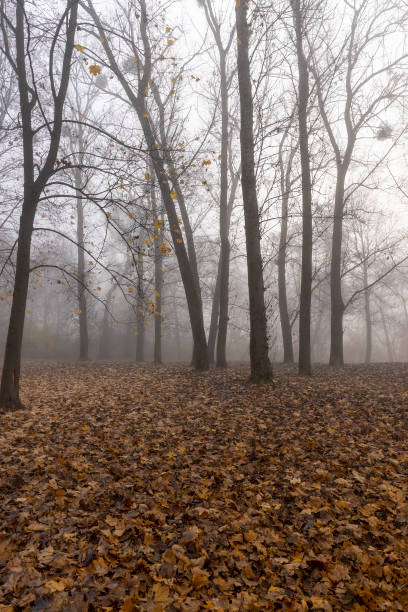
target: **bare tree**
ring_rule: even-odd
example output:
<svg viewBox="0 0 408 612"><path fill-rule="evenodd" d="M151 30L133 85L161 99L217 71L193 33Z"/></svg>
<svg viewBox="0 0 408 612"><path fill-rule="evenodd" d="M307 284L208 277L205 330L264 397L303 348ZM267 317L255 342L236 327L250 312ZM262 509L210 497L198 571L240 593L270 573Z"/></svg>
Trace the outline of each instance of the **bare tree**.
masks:
<svg viewBox="0 0 408 612"><path fill-rule="evenodd" d="M215 41L218 53L218 64L220 76L221 128L221 139L220 190L220 255L218 288L216 285L215 299L219 299L219 322L218 326L216 367L226 367L227 363L226 356L226 346L228 323L228 307L230 251L229 230L231 215L231 207L229 207L228 181L229 149L228 144L231 137L229 123L229 92L232 75L228 75L227 66L227 59L234 37L235 27L232 27L224 43L221 28L221 19L217 17L211 0L201 0L207 20Z"/></svg>
<svg viewBox="0 0 408 612"><path fill-rule="evenodd" d="M197 286L197 280L193 263L189 257L182 235L174 200L182 201L182 193L181 186L172 172L165 172L166 156L157 146L157 140L160 135L155 128L146 105L147 97L153 78L152 71L152 55L148 27L149 20L145 0L130 1L127 13L128 19L133 19L138 15L140 34L142 49L140 49L133 30L133 23L130 23L130 38L126 39L135 58L137 77L137 90L129 81L120 66L110 41L113 37L111 28L105 29L100 17L94 8L93 3L89 0L87 4L87 9L97 27L97 36L100 40L106 54L108 65L117 78L123 89L131 106L137 115L143 132L147 147L147 151L151 158L163 201L166 210L175 252L177 258L186 296L194 342L193 361L196 368L202 370L208 369L209 365L207 344L204 327L202 303ZM119 39L123 38L123 34L115 30L115 36Z"/></svg>
<svg viewBox="0 0 408 612"><path fill-rule="evenodd" d="M241 125L240 129L242 180L242 186L245 222L245 229L247 256L249 299L251 379L257 382L266 381L272 379L272 369L269 358L268 351L267 325L265 308L263 270L260 242L259 214L256 187L254 151L253 118L253 107L249 55L249 30L247 18L248 4L242 0L238 0L235 7L238 50L237 63L240 100L240 113Z"/></svg>
<svg viewBox="0 0 408 612"><path fill-rule="evenodd" d="M298 86L298 101L299 145L302 175L302 263L299 320L299 375L311 375L311 338L310 334L311 318L312 279L312 260L313 238L312 211L312 188L309 147L308 111L309 95L309 81L308 66L304 48L305 30L308 24L305 18L305 12L309 7L301 0L291 0L295 33L296 53L297 57L299 77Z"/></svg>
<svg viewBox="0 0 408 612"><path fill-rule="evenodd" d="M408 16L401 6L393 0L387 0L381 4L367 0L353 3L344 0L345 15L341 29L333 34L324 26L319 45L311 43L312 55L310 66L315 82L320 114L334 154L336 171L331 259L331 334L330 365L335 366L343 365L343 318L345 306L343 301L341 276L344 208L347 197L347 179L360 132L379 122L380 115L397 103L400 96L404 95L406 87L404 73L408 58L406 53L390 55L390 50L396 48L394 38L406 25ZM343 129L338 128L339 110L341 106L340 117ZM379 48L384 52L379 60Z"/></svg>
<svg viewBox="0 0 408 612"><path fill-rule="evenodd" d="M64 105L69 82L75 32L77 23L78 0L68 0L62 14L53 26L48 48L49 60L48 80L52 98L52 118L46 118L43 124L35 126L33 120L38 111L42 114L44 110L38 91L39 79L34 72L35 61L32 56L33 31L36 27L35 19L31 15L25 0L19 0L15 5L15 19L13 23L6 1L2 0L0 7L0 24L2 35L1 51L5 54L17 77L19 91L24 163L24 192L18 239L14 288L4 361L0 393L0 406L7 410L22 408L19 393L22 342L30 271L30 255L33 226L38 203L42 192L53 173L59 147L62 126ZM34 159L34 140L40 130L47 130L49 139L45 163L39 169ZM58 70L60 74L59 83L56 78L56 60L57 50L61 51L62 57ZM43 77L43 66L40 73Z"/></svg>
<svg viewBox="0 0 408 612"><path fill-rule="evenodd" d="M287 265L287 256L289 237L288 229L289 209L289 204L293 182L291 177L293 163L297 150L297 145L291 144L286 160L285 158L284 149L286 141L289 137L292 121L288 121L279 145L278 160L279 158L280 180L281 214L281 221L278 256L277 258L278 272L278 299L282 339L283 345L283 359L284 363L294 363L294 357L292 331L292 326L288 307L286 269Z"/></svg>

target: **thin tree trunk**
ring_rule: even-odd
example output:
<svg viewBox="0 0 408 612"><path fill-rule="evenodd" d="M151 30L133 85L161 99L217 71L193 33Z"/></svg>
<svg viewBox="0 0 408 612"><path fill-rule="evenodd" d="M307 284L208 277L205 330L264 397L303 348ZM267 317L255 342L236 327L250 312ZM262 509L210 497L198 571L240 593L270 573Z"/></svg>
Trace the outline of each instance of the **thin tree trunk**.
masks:
<svg viewBox="0 0 408 612"><path fill-rule="evenodd" d="M163 233L162 234L163 219L159 219L156 199L155 186L153 180L151 183L150 194L152 206L152 210L155 221L155 232L157 236L154 243L154 284L155 288L154 337L154 364L162 364L162 299L163 277L162 268L163 264L162 259L162 255L160 249L160 242L162 241Z"/></svg>
<svg viewBox="0 0 408 612"><path fill-rule="evenodd" d="M145 336L145 323L144 284L144 266L143 257L139 255L137 267L138 281L137 287L136 306L137 309L136 314L136 362L144 362ZM143 246L140 246L139 250L143 250ZM141 239L139 244L142 244Z"/></svg>
<svg viewBox="0 0 408 612"><path fill-rule="evenodd" d="M344 305L342 297L341 276L342 236L343 230L343 214L344 192L345 173L343 168L339 168L337 178L334 213L332 242L331 265L330 283L331 297L331 329L330 366L344 366L343 347L343 325Z"/></svg>
<svg viewBox="0 0 408 612"><path fill-rule="evenodd" d="M370 298L370 290L366 290L364 293L364 305L365 321L366 335L365 358L365 363L367 364L371 363L372 353L372 326ZM367 287L368 283L368 274L367 263L368 262L364 261L363 268L363 277L364 287Z"/></svg>
<svg viewBox="0 0 408 612"><path fill-rule="evenodd" d="M313 239L312 216L312 194L309 147L309 139L307 123L309 92L308 66L303 47L303 33L304 18L300 5L300 0L292 0L293 15L296 34L296 45L299 76L298 95L299 146L300 150L302 177L302 263L299 318L299 362L298 367L300 375L311 375L311 345L310 336L311 314L312 276L312 249Z"/></svg>
<svg viewBox="0 0 408 612"><path fill-rule="evenodd" d="M320 330L323 317L323 309L319 303L319 305L318 316L315 325L311 339L311 349L312 355L313 353L316 358L316 353L315 349L316 343L319 333Z"/></svg>
<svg viewBox="0 0 408 612"><path fill-rule="evenodd" d="M220 65L220 74L221 80L220 84L221 104L221 156L220 179L220 286L219 309L219 320L217 340L217 345L216 366L222 368L227 366L226 353L226 345L228 326L229 284L229 273L230 253L229 230L228 199L228 139L229 135L228 124L229 119L228 114L228 91L226 67L226 54L219 43Z"/></svg>
<svg viewBox="0 0 408 612"><path fill-rule="evenodd" d="M290 323L287 300L286 281L286 257L288 230L288 197L283 194L282 201L282 214L278 260L278 295L280 318L284 354L283 363L294 363L294 356L292 334L292 329Z"/></svg>
<svg viewBox="0 0 408 612"><path fill-rule="evenodd" d="M383 309L381 307L381 315L383 328L386 341L387 350L388 358L389 362L393 363L394 362L394 358L393 349L389 334L388 327L385 317Z"/></svg>
<svg viewBox="0 0 408 612"><path fill-rule="evenodd" d="M290 179L292 164L296 149L292 148L286 168L285 167L283 157L283 146L290 127L290 124L281 141L279 149L280 183L281 199L282 203L281 208L281 222L279 246L278 257L277 261L278 267L278 299L283 349L284 353L283 358L284 363L292 364L294 361L294 357L292 333L292 326L290 322L287 299L286 274L286 269L288 238L288 210L291 187L291 179Z"/></svg>
<svg viewBox="0 0 408 612"><path fill-rule="evenodd" d="M209 359L211 364L214 364L215 358L215 349L218 326L219 315L220 293L221 271L221 255L218 262L218 263L216 280L214 290L212 305L210 325L208 337L208 343Z"/></svg>
<svg viewBox="0 0 408 612"><path fill-rule="evenodd" d="M112 286L109 291L106 297L106 308L104 309L104 313L102 325L102 330L100 340L98 355L98 359L104 359L109 358L110 333L109 322L109 313L108 311L115 286Z"/></svg>
<svg viewBox="0 0 408 612"><path fill-rule="evenodd" d="M238 44L238 74L240 101L241 130L240 130L243 202L244 210L247 257L249 297L251 379L256 382L263 382L272 378L272 368L269 360L268 351L267 324L264 297L263 270L260 243L259 211L257 199L254 156L253 113L253 105L248 48L249 44L249 29L247 19L247 3L237 2L235 7Z"/></svg>
<svg viewBox="0 0 408 612"><path fill-rule="evenodd" d="M79 328L79 341L80 345L79 356L79 361L86 361L89 357L89 346L88 331L86 291L85 287L86 283L85 260L84 253L84 219L83 206L81 192L81 171L76 169L75 174L76 202L77 210L77 251L78 281L77 285L78 289Z"/></svg>
<svg viewBox="0 0 408 612"><path fill-rule="evenodd" d="M180 327L178 315L178 311L176 303L175 296L173 296L173 306L175 322L175 337L176 343L177 357L178 361L181 361L181 346L180 331Z"/></svg>
<svg viewBox="0 0 408 612"><path fill-rule="evenodd" d="M214 362L214 355L218 329L220 302L221 270L222 260L220 253L217 270L217 274L212 303L211 318L208 339L208 346L210 362L212 365ZM241 168L235 173L233 172L232 167L230 162L230 173L232 180L227 207L227 218L228 234L229 231L233 207L235 200L241 172ZM230 261L230 250L229 248L227 260L229 269ZM228 294L227 296L227 302L229 302Z"/></svg>

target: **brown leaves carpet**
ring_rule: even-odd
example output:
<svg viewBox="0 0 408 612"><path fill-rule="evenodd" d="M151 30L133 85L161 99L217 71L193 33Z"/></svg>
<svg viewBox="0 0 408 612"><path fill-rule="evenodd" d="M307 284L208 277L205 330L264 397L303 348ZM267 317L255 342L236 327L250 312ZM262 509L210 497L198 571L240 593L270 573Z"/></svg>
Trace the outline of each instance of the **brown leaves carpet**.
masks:
<svg viewBox="0 0 408 612"><path fill-rule="evenodd" d="M0 611L162 611L353 610L408 610L408 365L380 365L339 370L317 369L314 379L299 379L291 368L277 368L275 386L256 387L247 383L247 370L239 369L198 374L185 367L138 367L131 364L101 364L81 365L38 363L25 366L22 398L32 410L0 415Z"/></svg>

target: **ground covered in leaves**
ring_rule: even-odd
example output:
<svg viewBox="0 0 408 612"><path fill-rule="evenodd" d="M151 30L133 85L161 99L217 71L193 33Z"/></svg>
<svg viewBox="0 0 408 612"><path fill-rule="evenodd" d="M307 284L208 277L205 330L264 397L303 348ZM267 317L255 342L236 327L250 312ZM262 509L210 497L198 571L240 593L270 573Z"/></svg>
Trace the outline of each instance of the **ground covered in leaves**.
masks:
<svg viewBox="0 0 408 612"><path fill-rule="evenodd" d="M22 384L27 411L0 415L0 611L162 611L353 610L408 610L408 414L408 365L349 367L335 372L322 367L311 380L298 378L292 370L278 367L275 386L256 387L247 384L247 371L240 369L197 374L185 367L139 368L131 364L27 364Z"/></svg>

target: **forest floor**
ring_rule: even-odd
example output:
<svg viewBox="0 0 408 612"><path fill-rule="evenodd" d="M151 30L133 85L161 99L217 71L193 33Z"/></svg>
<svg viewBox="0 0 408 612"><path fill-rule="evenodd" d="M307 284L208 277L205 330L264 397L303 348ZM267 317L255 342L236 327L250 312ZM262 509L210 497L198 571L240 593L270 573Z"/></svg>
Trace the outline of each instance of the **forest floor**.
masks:
<svg viewBox="0 0 408 612"><path fill-rule="evenodd" d="M277 367L275 384L258 387L247 383L248 372L244 368L198 374L183 366L141 367L124 363L83 364L27 363L22 382L23 400L32 409L0 416L0 611L162 611L353 610L408 610L408 364L347 367L337 371L317 367L314 379L297 378L294 369Z"/></svg>

